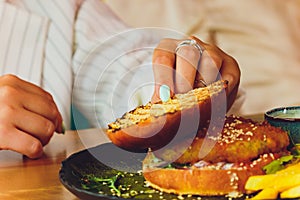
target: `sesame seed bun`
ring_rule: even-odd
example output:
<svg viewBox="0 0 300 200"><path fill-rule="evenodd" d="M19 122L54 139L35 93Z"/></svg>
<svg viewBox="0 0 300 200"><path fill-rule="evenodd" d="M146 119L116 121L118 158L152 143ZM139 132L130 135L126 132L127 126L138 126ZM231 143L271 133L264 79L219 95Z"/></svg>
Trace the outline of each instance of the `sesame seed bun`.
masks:
<svg viewBox="0 0 300 200"><path fill-rule="evenodd" d="M250 176L265 174L263 167L283 155L289 155L287 148L289 144L288 133L277 127L273 127L265 121L260 123L240 117L234 116L228 116L220 133L216 134L206 133L206 130L199 130L197 137L194 138L190 146L186 147L185 141L180 142L169 149L165 149L160 151L149 152L143 162L143 175L150 186L164 192L173 193L181 195L186 194L207 196L230 195L239 195L251 193L251 191L245 190L245 183ZM214 141L213 146L205 155L201 154L203 143Z"/></svg>
<svg viewBox="0 0 300 200"><path fill-rule="evenodd" d="M192 167L180 168L169 168L151 167L151 163L149 166L149 155L144 161L143 173L148 185L163 192L181 195L190 195L213 196L221 196L225 195L235 197L245 194L249 194L253 191L245 191L245 184L248 178L253 175L261 175L266 173L262 169L262 167L274 160L277 157L272 154L266 154L258 159L250 163L241 165L237 164L231 165L223 163L219 163L207 165L204 167L196 167L194 164Z"/></svg>
<svg viewBox="0 0 300 200"><path fill-rule="evenodd" d="M206 126L211 117L212 109L224 117L226 112L226 95L225 90L227 87L227 81L218 81L203 88L197 88L186 93L174 95L169 101L165 102L149 103L124 114L121 118L116 119L116 121L109 124L106 132L111 141L116 145L124 149L135 152L145 152L149 148L154 150L162 148L172 140L176 135L179 139L191 136L188 134L195 134L200 129Z"/></svg>

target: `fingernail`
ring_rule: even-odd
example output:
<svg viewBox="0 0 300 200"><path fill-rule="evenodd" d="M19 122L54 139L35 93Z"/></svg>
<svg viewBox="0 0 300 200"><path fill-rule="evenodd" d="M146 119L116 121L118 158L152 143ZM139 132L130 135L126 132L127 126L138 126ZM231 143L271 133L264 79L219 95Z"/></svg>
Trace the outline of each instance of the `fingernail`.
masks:
<svg viewBox="0 0 300 200"><path fill-rule="evenodd" d="M165 85L161 85L159 91L160 98L162 101L163 102L167 102L170 98L170 90L169 86Z"/></svg>

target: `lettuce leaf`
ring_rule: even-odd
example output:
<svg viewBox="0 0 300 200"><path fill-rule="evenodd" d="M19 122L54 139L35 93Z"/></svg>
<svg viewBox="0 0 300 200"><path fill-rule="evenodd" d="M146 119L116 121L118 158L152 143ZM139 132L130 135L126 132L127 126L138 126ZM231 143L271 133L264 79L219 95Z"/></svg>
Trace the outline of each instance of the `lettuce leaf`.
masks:
<svg viewBox="0 0 300 200"><path fill-rule="evenodd" d="M286 167L284 166L291 161L294 157L293 155L289 155L287 156L283 156L278 159L273 161L267 165L263 167L263 169L266 173L267 174L273 174L282 169Z"/></svg>

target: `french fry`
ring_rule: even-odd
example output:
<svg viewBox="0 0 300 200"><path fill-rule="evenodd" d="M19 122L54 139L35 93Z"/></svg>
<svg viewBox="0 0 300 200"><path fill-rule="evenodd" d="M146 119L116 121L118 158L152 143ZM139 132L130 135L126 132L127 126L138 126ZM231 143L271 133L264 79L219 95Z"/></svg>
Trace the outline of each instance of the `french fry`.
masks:
<svg viewBox="0 0 300 200"><path fill-rule="evenodd" d="M279 191L280 192L292 187L294 187L298 185L300 185L300 174L288 173L289 174L283 173L285 174L272 174L268 175L252 176L247 180L245 187L246 190L255 191L267 188L273 188Z"/></svg>
<svg viewBox="0 0 300 200"><path fill-rule="evenodd" d="M281 198L296 198L300 197L300 185L296 186L282 192L280 195Z"/></svg>
<svg viewBox="0 0 300 200"><path fill-rule="evenodd" d="M261 191L255 196L250 199L253 200L259 200L266 199L264 200L271 199L276 199L278 195L278 191L276 189L272 188L267 188Z"/></svg>
<svg viewBox="0 0 300 200"><path fill-rule="evenodd" d="M273 184L275 179L276 179L277 175L275 177L275 174L271 174L269 175L258 175L249 177L245 185L245 189L251 191L256 191L261 190L268 187L271 187L271 184Z"/></svg>
<svg viewBox="0 0 300 200"><path fill-rule="evenodd" d="M289 175L277 176L281 178L279 178L275 180L274 185L273 187L277 189L280 193L281 192L290 188L294 187L298 185L300 185L300 174L287 174Z"/></svg>
<svg viewBox="0 0 300 200"><path fill-rule="evenodd" d="M251 199L277 199L279 193L281 198L295 198L300 197L300 163L297 163L277 172L276 174L262 175L252 176L246 181L245 189L251 191L255 191L262 190L256 195Z"/></svg>
<svg viewBox="0 0 300 200"><path fill-rule="evenodd" d="M277 172L276 174L283 174L288 173L299 174L300 172L300 163L296 163L298 164L291 165L284 169Z"/></svg>

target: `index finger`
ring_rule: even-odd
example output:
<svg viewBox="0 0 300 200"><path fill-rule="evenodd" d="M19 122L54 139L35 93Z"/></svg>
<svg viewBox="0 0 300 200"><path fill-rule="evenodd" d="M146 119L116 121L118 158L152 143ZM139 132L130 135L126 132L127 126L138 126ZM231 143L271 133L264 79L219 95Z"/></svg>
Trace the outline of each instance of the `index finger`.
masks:
<svg viewBox="0 0 300 200"><path fill-rule="evenodd" d="M175 65L175 56L174 52L177 45L177 40L169 39L163 39L159 44L154 51L152 60L155 83L155 87L154 92L152 99L153 102L158 101L160 100L159 93L159 89L161 85L168 85L171 91L171 94L173 94L174 88L174 81L173 77Z"/></svg>

